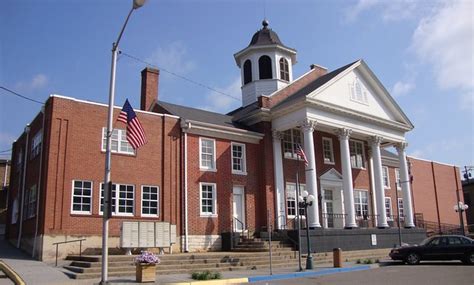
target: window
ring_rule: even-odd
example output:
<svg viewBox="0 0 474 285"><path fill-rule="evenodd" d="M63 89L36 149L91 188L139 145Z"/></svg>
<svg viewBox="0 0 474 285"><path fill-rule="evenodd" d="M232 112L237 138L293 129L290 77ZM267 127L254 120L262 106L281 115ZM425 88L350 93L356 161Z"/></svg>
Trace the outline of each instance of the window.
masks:
<svg viewBox="0 0 474 285"><path fill-rule="evenodd" d="M159 188L155 186L142 186L142 216L151 216L155 217L158 216L158 210Z"/></svg>
<svg viewBox="0 0 474 285"><path fill-rule="evenodd" d="M43 135L42 134L42 129L35 134L35 135L32 140L31 151L31 155L30 159L32 159L36 157L41 151L42 139Z"/></svg>
<svg viewBox="0 0 474 285"><path fill-rule="evenodd" d="M383 183L384 187L385 188L389 189L390 188L390 184L389 175L388 167L384 166L382 168L383 179Z"/></svg>
<svg viewBox="0 0 474 285"><path fill-rule="evenodd" d="M361 103L366 104L368 104L367 92L366 91L363 87L362 83L361 83L359 78L355 78L355 79L351 86L351 100Z"/></svg>
<svg viewBox="0 0 474 285"><path fill-rule="evenodd" d="M200 168L203 170L214 170L216 169L215 162L215 140L213 139L200 138Z"/></svg>
<svg viewBox="0 0 474 285"><path fill-rule="evenodd" d="M91 214L92 210L92 183L93 182L89 181L73 180L72 201L72 206L71 213L76 214Z"/></svg>
<svg viewBox="0 0 474 285"><path fill-rule="evenodd" d="M34 217L36 214L36 205L37 187L38 186L34 185L25 193L24 206L24 220Z"/></svg>
<svg viewBox="0 0 474 285"><path fill-rule="evenodd" d="M287 215L290 219L290 217L295 217L296 215L296 203L298 199L297 200L296 188L296 184L294 183L286 183L286 193L287 211ZM300 184L300 193L301 193L306 190L305 189L305 184ZM300 208L300 215L304 215L304 208Z"/></svg>
<svg viewBox="0 0 474 285"><path fill-rule="evenodd" d="M212 183L200 183L200 212L201 216L215 216L217 215L216 202L217 201L216 196L216 184Z"/></svg>
<svg viewBox="0 0 474 285"><path fill-rule="evenodd" d="M388 220L392 220L392 213L391 198L389 197L385 197L385 208L386 216Z"/></svg>
<svg viewBox="0 0 474 285"><path fill-rule="evenodd" d="M251 82L252 80L252 65L250 60L246 60L244 64L244 85Z"/></svg>
<svg viewBox="0 0 474 285"><path fill-rule="evenodd" d="M363 143L359 141L350 140L349 142L350 154L351 164L352 168L364 168L364 156Z"/></svg>
<svg viewBox="0 0 474 285"><path fill-rule="evenodd" d="M284 157L287 158L292 158L297 159L298 157L296 153L297 147L298 145L302 145L301 142L301 133L299 129L289 129L291 130L287 130L282 133L283 147Z"/></svg>
<svg viewBox="0 0 474 285"><path fill-rule="evenodd" d="M289 81L290 80L289 73L289 68L288 61L284 58L282 57L279 62L280 66L280 79L285 81Z"/></svg>
<svg viewBox="0 0 474 285"><path fill-rule="evenodd" d="M395 168L395 177L397 190L401 190L400 177L400 172L399 168Z"/></svg>
<svg viewBox="0 0 474 285"><path fill-rule="evenodd" d="M242 174L246 174L246 151L245 144L235 143L231 143L232 151L232 173Z"/></svg>
<svg viewBox="0 0 474 285"><path fill-rule="evenodd" d="M399 214L400 218L404 218L404 211L403 200L402 198L398 198L398 200Z"/></svg>
<svg viewBox="0 0 474 285"><path fill-rule="evenodd" d="M114 153L130 154L134 155L135 153L134 149L133 148L129 143L126 138L126 130L120 129L113 129L111 140L111 152ZM107 129L103 127L102 136L103 140L102 141L102 151L106 151L106 135Z"/></svg>
<svg viewBox="0 0 474 285"><path fill-rule="evenodd" d="M367 217L368 215L368 191L362 190L354 190L354 199L356 215L358 217Z"/></svg>
<svg viewBox="0 0 474 285"><path fill-rule="evenodd" d="M323 143L323 153L324 163L327 164L334 164L334 159L333 148L332 139L323 137L322 141Z"/></svg>
<svg viewBox="0 0 474 285"><path fill-rule="evenodd" d="M272 73L272 62L270 57L265 55L259 58L259 78L262 79L271 79L273 78Z"/></svg>
<svg viewBox="0 0 474 285"><path fill-rule="evenodd" d="M111 200L112 206L112 214L114 215L133 216L134 212L134 185L114 184L112 186ZM104 200L104 185L105 184L101 183L101 187L100 210L100 214L104 213L103 212ZM117 193L117 188L118 190L118 196Z"/></svg>

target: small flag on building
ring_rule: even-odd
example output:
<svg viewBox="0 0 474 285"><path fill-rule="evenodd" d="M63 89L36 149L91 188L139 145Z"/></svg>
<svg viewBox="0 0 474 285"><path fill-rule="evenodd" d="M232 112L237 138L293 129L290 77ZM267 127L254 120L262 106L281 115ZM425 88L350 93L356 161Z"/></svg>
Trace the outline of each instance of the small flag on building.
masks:
<svg viewBox="0 0 474 285"><path fill-rule="evenodd" d="M137 116L133 109L129 103L128 98L125 102L123 107L117 120L126 124L127 126L127 130L126 135L127 141L131 144L134 149L136 149L142 146L147 143L147 139L143 128Z"/></svg>
<svg viewBox="0 0 474 285"><path fill-rule="evenodd" d="M305 153L302 148L301 145L298 144L297 148L296 153L299 157L305 161L305 166L308 166L309 164L306 156Z"/></svg>

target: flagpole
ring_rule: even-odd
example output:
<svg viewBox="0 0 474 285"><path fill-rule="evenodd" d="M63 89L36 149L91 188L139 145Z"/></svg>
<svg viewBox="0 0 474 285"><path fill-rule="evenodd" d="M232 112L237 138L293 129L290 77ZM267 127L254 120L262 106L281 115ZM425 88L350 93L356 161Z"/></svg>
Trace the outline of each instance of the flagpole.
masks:
<svg viewBox="0 0 474 285"><path fill-rule="evenodd" d="M298 242L298 258L299 272L303 271L302 267L301 254L301 243L300 226L300 222L299 203L298 198L300 194L299 174L299 159L297 156L296 165L297 163L296 182L296 192L295 203L297 220L297 224Z"/></svg>

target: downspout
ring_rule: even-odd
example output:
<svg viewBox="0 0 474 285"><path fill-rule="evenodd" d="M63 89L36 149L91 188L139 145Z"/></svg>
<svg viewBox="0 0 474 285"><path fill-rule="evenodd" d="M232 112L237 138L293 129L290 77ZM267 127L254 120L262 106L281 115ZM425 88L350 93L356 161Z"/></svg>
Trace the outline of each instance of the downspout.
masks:
<svg viewBox="0 0 474 285"><path fill-rule="evenodd" d="M45 121L45 106L43 105L41 109L42 116L42 120L41 141L42 139L41 145L40 162L37 189L36 200L37 198L36 213L36 217L35 230L33 246L32 257L35 257L37 241L38 230L39 220L40 198L41 193L42 173L42 168L43 156L45 141L44 135Z"/></svg>
<svg viewBox="0 0 474 285"><path fill-rule="evenodd" d="M437 216L438 222L438 226L439 234L441 234L442 233L441 228L441 223L439 209L439 205L437 192L437 188L435 175L434 164L432 160L431 164L432 170L432 174L434 189L435 193L436 205Z"/></svg>
<svg viewBox="0 0 474 285"><path fill-rule="evenodd" d="M187 144L187 132L191 127L191 123L187 122L182 126L182 127L184 134L184 234L185 238L184 243L184 252L189 252L188 226L188 179L187 174L188 176L187 165L188 167L187 160L187 155L188 151Z"/></svg>
<svg viewBox="0 0 474 285"><path fill-rule="evenodd" d="M23 165L22 182L22 189L20 205L20 212L19 229L17 241L17 248L20 248L21 243L22 229L23 223L24 201L25 190L26 178L26 171L28 158L29 146L29 136L30 128L29 124L25 127L26 137L25 152Z"/></svg>

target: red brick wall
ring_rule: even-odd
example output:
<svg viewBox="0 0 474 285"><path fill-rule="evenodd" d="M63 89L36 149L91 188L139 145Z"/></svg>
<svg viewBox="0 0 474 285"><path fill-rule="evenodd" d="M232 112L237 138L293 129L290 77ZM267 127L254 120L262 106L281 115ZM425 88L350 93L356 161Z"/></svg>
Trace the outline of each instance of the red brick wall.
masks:
<svg viewBox="0 0 474 285"><path fill-rule="evenodd" d="M43 177L46 191L42 191L41 196L42 203L40 209L47 209L41 219L39 232L47 234L101 234L102 226L102 217L99 213L100 193L100 184L104 179L105 152L101 151L102 137L102 128L106 126L107 107L54 97L48 101L47 115L52 119L48 120L44 140L45 145L44 172L48 175ZM112 154L112 179L113 183L131 184L135 186L134 217L115 217L110 220L110 236L119 236L120 226L123 220L151 220L168 221L180 228L180 220L179 215L181 199L180 188L180 129L178 119L171 117L141 113L137 114L147 134L148 144L140 148L136 155ZM92 215L71 214L72 180L85 180L93 182L92 201ZM159 186L160 198L160 213L158 218L141 217L141 185ZM33 231L33 224L25 220L24 233L30 235ZM39 176L31 174L35 165L32 161L28 166L28 178L34 180ZM113 127L125 129L124 124L115 122ZM115 109L114 119L118 116L120 109ZM32 125L32 135L36 127L36 119ZM27 185L32 185L33 181L28 180Z"/></svg>
<svg viewBox="0 0 474 285"><path fill-rule="evenodd" d="M250 230L260 226L261 221L256 222L259 217L259 208L257 204L259 193L258 168L259 148L258 144L245 143L246 147L246 161L247 175L242 175L232 174L231 161L231 141L223 139L215 139L216 145L216 167L217 171L201 171L199 165L199 137L206 137L193 134L188 134L188 213L189 235L219 234L222 232L227 232L231 230L232 209L232 196L233 186L243 186L245 193L246 223ZM199 182L216 183L217 207L217 217L200 217L200 195Z"/></svg>

